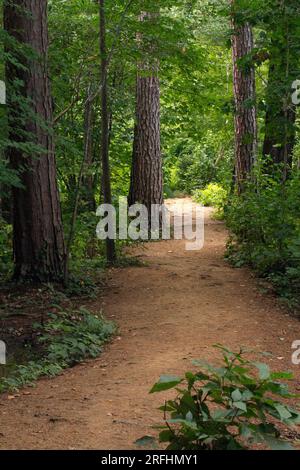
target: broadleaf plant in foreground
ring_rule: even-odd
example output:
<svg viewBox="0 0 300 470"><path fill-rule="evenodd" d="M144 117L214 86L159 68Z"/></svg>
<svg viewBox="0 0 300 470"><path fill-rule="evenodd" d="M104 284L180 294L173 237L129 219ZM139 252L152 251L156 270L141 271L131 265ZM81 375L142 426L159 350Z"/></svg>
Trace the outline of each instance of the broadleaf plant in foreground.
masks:
<svg viewBox="0 0 300 470"><path fill-rule="evenodd" d="M174 389L178 392L176 398L168 400L160 409L164 414L165 423L159 435L160 442L167 443L167 450L229 450L250 449L257 445L274 450L293 450L293 444L283 436L283 427L294 428L297 436L296 426L300 424L300 412L290 406L287 399L298 398L289 391L286 381L294 379L290 372L272 372L267 364L259 362L252 362L245 358L245 351L241 350L236 353L232 352L220 345L215 346L223 351L223 364L217 367L203 361L194 361L194 365L201 368L196 372L186 372L185 377L164 376L153 386L151 393Z"/></svg>

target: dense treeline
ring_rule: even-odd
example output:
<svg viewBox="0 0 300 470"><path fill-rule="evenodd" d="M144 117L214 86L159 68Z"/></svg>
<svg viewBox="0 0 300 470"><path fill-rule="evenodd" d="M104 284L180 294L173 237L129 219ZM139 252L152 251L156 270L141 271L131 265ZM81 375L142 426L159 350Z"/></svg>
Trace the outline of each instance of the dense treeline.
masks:
<svg viewBox="0 0 300 470"><path fill-rule="evenodd" d="M1 75L7 86L7 104L0 106L1 132L0 186L1 196L0 268L3 280L13 276L20 281L69 281L68 271L74 274L78 265L98 266L104 258L105 246L95 238L96 217L95 210L100 201L116 202L121 195L129 196L129 202L161 203L163 198L183 194L193 194L201 199L201 192L209 183L212 192L222 191L221 204L233 237L228 254L236 264L249 263L262 275L270 277L284 296L293 303L300 291L299 161L300 157L298 128L296 80L300 79L300 8L296 0L269 0L265 1L223 0L130 1L50 0L34 7L27 0L1 1L2 22ZM120 253L120 244L106 243L106 254L111 263Z"/></svg>

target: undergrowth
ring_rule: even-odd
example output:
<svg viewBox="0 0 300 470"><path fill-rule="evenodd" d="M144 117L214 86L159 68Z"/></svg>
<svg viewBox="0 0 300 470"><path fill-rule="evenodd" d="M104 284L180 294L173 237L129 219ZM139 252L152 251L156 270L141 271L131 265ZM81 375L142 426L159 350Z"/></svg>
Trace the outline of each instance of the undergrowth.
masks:
<svg viewBox="0 0 300 470"><path fill-rule="evenodd" d="M255 176L256 182L249 184L246 190L241 196L233 196L225 212L227 224L231 231L232 237L228 246L227 257L235 266L239 267L246 264L251 266L259 276L271 281L276 291L292 309L298 310L300 305L300 219L299 215L300 195L300 172L295 172L283 185L281 174L278 172L268 177L259 173Z"/></svg>
<svg viewBox="0 0 300 470"><path fill-rule="evenodd" d="M64 311L58 307L59 310L57 314L49 314L47 321L43 324L35 324L34 328L36 332L36 344L34 349L38 350L34 358L25 364L14 366L10 374L6 377L0 378L0 392L11 391L17 390L25 386L33 385L36 380L43 376L54 376L59 374L65 369L83 361L88 358L95 358L101 353L103 345L115 331L115 327L113 323L106 321L101 314L95 315L83 308L76 310Z"/></svg>
<svg viewBox="0 0 300 470"><path fill-rule="evenodd" d="M193 192L192 196L194 201L201 204L205 206L210 206L215 209L214 216L217 220L222 220L224 216L224 207L228 198L228 194L227 190L223 188L220 184L214 183L210 183L203 189L198 189Z"/></svg>

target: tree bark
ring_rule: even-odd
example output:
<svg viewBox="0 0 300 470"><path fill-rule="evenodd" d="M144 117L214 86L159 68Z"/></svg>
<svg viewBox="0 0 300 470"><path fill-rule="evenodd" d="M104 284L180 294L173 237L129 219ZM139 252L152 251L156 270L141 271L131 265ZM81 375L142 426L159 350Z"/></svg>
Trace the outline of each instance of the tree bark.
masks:
<svg viewBox="0 0 300 470"><path fill-rule="evenodd" d="M90 172L93 164L93 140L94 118L94 113L93 102L91 99L93 93L90 86L87 93L87 98L85 103L84 112L84 156L85 164L83 182L83 200L87 209L94 213L96 209L96 205L94 189L94 175Z"/></svg>
<svg viewBox="0 0 300 470"><path fill-rule="evenodd" d="M253 52L253 35L251 26L247 23L241 25L237 23L234 11L233 10L232 21L233 32L232 41L233 69L234 99L235 101L235 175L237 188L239 193L243 191L245 183L249 177L255 160L257 145L257 125L255 99L256 99L256 92L255 71L254 66L247 64L241 64L241 60ZM232 1L233 8L236 2Z"/></svg>
<svg viewBox="0 0 300 470"><path fill-rule="evenodd" d="M99 0L100 34L101 71L101 120L102 124L101 143L102 171L102 188L104 203L107 204L112 204L110 170L109 157L109 121L108 98L108 85L107 80L108 68L106 42L106 31L105 0ZM107 238L106 243L106 255L108 263L114 263L116 256L114 240Z"/></svg>
<svg viewBox="0 0 300 470"><path fill-rule="evenodd" d="M23 188L12 188L13 198L13 236L15 271L14 276L16 280L37 282L54 281L62 281L64 272L65 250L60 205L57 184L53 137L51 129L52 123L52 103L47 68L48 33L47 28L47 1L38 2L31 0L14 0L13 2L5 1L4 8L4 26L7 32L24 47L28 46L35 56L30 57L30 52L21 55L18 51L7 50L14 60L8 59L6 65L6 79L8 86L8 114L10 134L10 140L18 143L19 147L10 148L9 157L12 167L18 171ZM13 86L17 81L22 84L20 88L20 97L13 98ZM21 103L23 99L29 105L30 113L25 115ZM20 62L25 69L15 65L15 61ZM26 151L25 144L29 144L30 148Z"/></svg>
<svg viewBox="0 0 300 470"><path fill-rule="evenodd" d="M136 85L136 120L134 134L133 156L132 160L131 181L129 196L129 204L131 205L137 202L145 205L149 210L152 204L163 204L163 183L160 132L160 87L158 75L158 64L155 58L151 64L145 62L138 67L138 71ZM149 15L143 13L141 20L149 19ZM142 48L142 38L140 38L141 46Z"/></svg>

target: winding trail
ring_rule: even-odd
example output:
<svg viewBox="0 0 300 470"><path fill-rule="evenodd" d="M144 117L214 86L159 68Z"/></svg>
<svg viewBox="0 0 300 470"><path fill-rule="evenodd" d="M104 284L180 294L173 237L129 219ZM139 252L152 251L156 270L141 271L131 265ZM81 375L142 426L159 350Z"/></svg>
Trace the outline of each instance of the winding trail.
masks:
<svg viewBox="0 0 300 470"><path fill-rule="evenodd" d="M100 358L80 365L51 380L40 380L36 388L23 390L13 400L4 395L0 401L0 449L132 449L136 439L144 435L157 435L151 426L160 422L161 414L156 408L164 401L166 394L149 395L148 391L162 373L181 373L190 367L190 359L202 358L214 361L218 360L218 354L212 346L216 341L236 350L241 345L260 351L269 351L275 356L266 359L274 369L293 369L296 376L296 387L300 390L299 374L300 366L291 366L291 344L296 339L300 339L300 321L286 314L274 298L261 292L251 272L246 269L233 269L223 259L227 235L224 225L211 219L211 210L206 208L205 246L200 252L185 252L185 241L166 241L147 244L145 248L138 248L137 252L146 262L146 266L112 270L103 297L88 307L97 311L102 307L107 317L116 321L119 326L119 336L106 346Z"/></svg>

